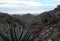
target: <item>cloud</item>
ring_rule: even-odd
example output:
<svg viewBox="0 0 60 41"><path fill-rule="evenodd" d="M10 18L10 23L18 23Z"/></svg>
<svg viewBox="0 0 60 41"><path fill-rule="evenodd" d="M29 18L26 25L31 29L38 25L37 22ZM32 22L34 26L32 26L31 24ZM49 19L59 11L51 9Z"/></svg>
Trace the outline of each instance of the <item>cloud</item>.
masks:
<svg viewBox="0 0 60 41"><path fill-rule="evenodd" d="M58 4L50 4L52 3L56 2L54 3L59 2L60 2L59 0L40 0L42 1L37 0L40 2L38 2L35 0L0 0L0 7L23 7L36 6L40 6L44 5L48 6L46 5L51 5L56 6ZM47 3L48 3L49 4L47 4Z"/></svg>
<svg viewBox="0 0 60 41"><path fill-rule="evenodd" d="M41 2L43 4L58 4L56 5L60 4L60 0L41 0L38 2Z"/></svg>
<svg viewBox="0 0 60 41"><path fill-rule="evenodd" d="M6 2L0 2L0 5L8 4Z"/></svg>
<svg viewBox="0 0 60 41"><path fill-rule="evenodd" d="M7 13L9 13L9 14L27 14L27 13L31 13L31 14L39 14L45 11L45 10L35 11L35 12L34 11L11 11L11 12L7 12ZM5 13L6 13L6 12Z"/></svg>
<svg viewBox="0 0 60 41"><path fill-rule="evenodd" d="M43 5L45 6L33 6L29 7L31 6L25 7L0 7L0 12L4 12L12 14L10 13L15 14L19 13L18 14L20 13L21 15L23 13L24 14L29 12L30 13L42 13L42 12L51 10L55 8L55 6ZM48 9L48 7L49 7L49 8Z"/></svg>
<svg viewBox="0 0 60 41"><path fill-rule="evenodd" d="M3 1L5 0L2 1L0 0L0 3L3 3L1 4L0 5L0 7L18 7L27 6L25 7L30 6L39 6L42 5L38 2L36 2L28 1L30 2L26 1L22 1L12 0L14 1L10 0L7 0ZM5 4L4 5L4 3L5 3Z"/></svg>
<svg viewBox="0 0 60 41"><path fill-rule="evenodd" d="M47 5L45 6L50 5L56 6L58 4L52 4L52 3L56 2L55 3L59 1L60 2L59 0L40 0L42 1L37 0L40 2L38 2L35 0L0 0L0 7L29 7L34 6L38 6Z"/></svg>
<svg viewBox="0 0 60 41"><path fill-rule="evenodd" d="M51 10L55 8L57 4L53 4L50 4L53 2L54 3L54 1L56 2L55 3L56 3L60 0L57 1L57 0L40 0L41 1L37 0L39 1L33 0L0 0L0 12L15 13L19 13L17 14L21 13L19 14L24 13L29 13L27 12L32 13L40 13L46 11Z"/></svg>

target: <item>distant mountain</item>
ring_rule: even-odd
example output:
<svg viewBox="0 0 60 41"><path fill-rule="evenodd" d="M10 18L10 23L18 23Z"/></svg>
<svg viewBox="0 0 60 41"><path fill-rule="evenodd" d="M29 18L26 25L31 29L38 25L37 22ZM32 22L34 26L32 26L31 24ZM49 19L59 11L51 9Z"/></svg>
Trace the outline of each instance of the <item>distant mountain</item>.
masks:
<svg viewBox="0 0 60 41"><path fill-rule="evenodd" d="M12 16L20 19L22 18L22 16L17 14L13 14Z"/></svg>
<svg viewBox="0 0 60 41"><path fill-rule="evenodd" d="M22 17L26 19L34 17L32 14L28 13L29 14L24 14Z"/></svg>
<svg viewBox="0 0 60 41"><path fill-rule="evenodd" d="M18 18L23 21L27 22L31 22L34 18L35 16L29 13L28 13L26 14L25 14L21 16L22 15L18 15L16 14L11 16Z"/></svg>

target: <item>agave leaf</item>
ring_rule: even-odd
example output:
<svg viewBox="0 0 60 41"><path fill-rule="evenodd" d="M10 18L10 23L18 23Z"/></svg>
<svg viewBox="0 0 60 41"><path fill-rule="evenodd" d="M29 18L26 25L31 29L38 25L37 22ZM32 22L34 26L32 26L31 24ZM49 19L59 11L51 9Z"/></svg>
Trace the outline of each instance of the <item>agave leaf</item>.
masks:
<svg viewBox="0 0 60 41"><path fill-rule="evenodd" d="M5 35L1 33L0 32L0 37L5 41L10 41L10 39Z"/></svg>
<svg viewBox="0 0 60 41"><path fill-rule="evenodd" d="M10 40L8 37L6 38L7 39L3 38L5 41L31 41L37 37L37 34L32 26L31 22L30 24L25 25L18 27L19 29L19 31L15 31L17 30L16 27L10 24L9 27L10 25ZM2 33L3 36L0 36L3 37L4 36L5 37ZM16 33L21 32L18 34ZM0 33L0 35L1 35L1 34ZM18 37L19 37L19 38L18 39ZM8 40L8 39L9 39L9 40Z"/></svg>
<svg viewBox="0 0 60 41"><path fill-rule="evenodd" d="M30 26L29 28L28 26L26 30L26 26L25 27L24 31L25 30L24 32L26 33L23 33L23 35L21 39L21 41L23 41L26 35L29 31Z"/></svg>
<svg viewBox="0 0 60 41"><path fill-rule="evenodd" d="M28 33L27 33L25 37L27 37L27 38L33 34L33 29L31 27Z"/></svg>
<svg viewBox="0 0 60 41"><path fill-rule="evenodd" d="M40 35L36 34L38 33L34 34L34 37L29 40L32 41Z"/></svg>
<svg viewBox="0 0 60 41"><path fill-rule="evenodd" d="M28 33L27 34L24 39L26 40L24 41L30 40L28 39L32 36L33 32L34 31L31 31Z"/></svg>
<svg viewBox="0 0 60 41"><path fill-rule="evenodd" d="M14 26L14 31L15 41L19 41L17 39L16 30L15 32L15 28Z"/></svg>
<svg viewBox="0 0 60 41"><path fill-rule="evenodd" d="M21 41L27 41L29 38L33 33L33 27L31 27L31 24L27 26L27 30L25 35L24 36Z"/></svg>
<svg viewBox="0 0 60 41"><path fill-rule="evenodd" d="M30 41L37 37L37 35L36 31L34 31L33 29L31 30L30 31L27 35L26 38L27 36L26 40Z"/></svg>
<svg viewBox="0 0 60 41"><path fill-rule="evenodd" d="M18 40L19 41L21 41L22 35L23 37L24 28L22 26L20 30L21 32L20 31L20 36Z"/></svg>
<svg viewBox="0 0 60 41"><path fill-rule="evenodd" d="M15 39L13 33L13 29L11 27L10 30L11 41L15 41Z"/></svg>

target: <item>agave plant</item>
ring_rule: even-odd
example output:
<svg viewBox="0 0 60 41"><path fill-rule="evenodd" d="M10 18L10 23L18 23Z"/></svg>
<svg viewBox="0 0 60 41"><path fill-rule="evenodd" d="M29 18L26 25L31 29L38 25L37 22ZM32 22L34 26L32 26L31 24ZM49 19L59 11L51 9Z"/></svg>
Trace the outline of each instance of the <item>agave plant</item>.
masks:
<svg viewBox="0 0 60 41"><path fill-rule="evenodd" d="M19 37L16 30L16 26L15 28L16 24L15 26L11 25L10 26L10 32L9 30L10 34L10 37L9 37L6 35L2 33L0 33L0 37L5 41L33 41L38 35L34 29L33 26L32 28L30 23L29 25L28 25L19 26L18 30L19 28L19 34L20 32Z"/></svg>

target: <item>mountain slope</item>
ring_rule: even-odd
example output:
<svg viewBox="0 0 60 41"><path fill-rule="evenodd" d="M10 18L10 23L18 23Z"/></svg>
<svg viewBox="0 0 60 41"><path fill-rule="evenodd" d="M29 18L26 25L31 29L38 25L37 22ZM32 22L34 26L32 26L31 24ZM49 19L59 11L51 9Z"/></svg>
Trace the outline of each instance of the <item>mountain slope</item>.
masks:
<svg viewBox="0 0 60 41"><path fill-rule="evenodd" d="M34 27L39 28L38 33L40 33L39 40L40 41L60 41L60 29L59 31L60 27L60 5L58 5L55 9L50 11L44 12L41 14L35 17L35 19L33 23L32 22L33 26L36 26Z"/></svg>

